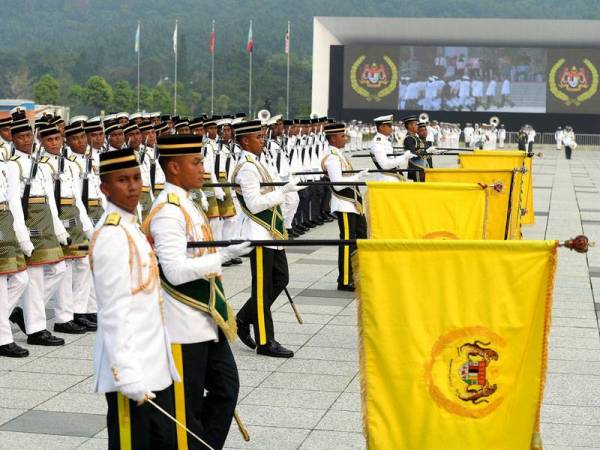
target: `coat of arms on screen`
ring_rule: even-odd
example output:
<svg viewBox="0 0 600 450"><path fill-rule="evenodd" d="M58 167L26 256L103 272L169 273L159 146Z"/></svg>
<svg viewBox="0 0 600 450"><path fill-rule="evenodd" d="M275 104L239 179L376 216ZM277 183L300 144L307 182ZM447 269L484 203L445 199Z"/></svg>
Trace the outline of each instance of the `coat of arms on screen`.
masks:
<svg viewBox="0 0 600 450"><path fill-rule="evenodd" d="M568 64L564 58L560 58L551 68L548 79L550 91L555 97L569 106L573 105L578 106L591 98L597 93L599 78L597 69L589 59L584 59L581 64L577 65L573 64Z"/></svg>
<svg viewBox="0 0 600 450"><path fill-rule="evenodd" d="M351 68L351 85L353 90L368 101L379 101L392 93L396 89L398 82L398 71L396 66L390 57L384 56L382 61L376 61L366 62L366 55L361 55L353 64Z"/></svg>

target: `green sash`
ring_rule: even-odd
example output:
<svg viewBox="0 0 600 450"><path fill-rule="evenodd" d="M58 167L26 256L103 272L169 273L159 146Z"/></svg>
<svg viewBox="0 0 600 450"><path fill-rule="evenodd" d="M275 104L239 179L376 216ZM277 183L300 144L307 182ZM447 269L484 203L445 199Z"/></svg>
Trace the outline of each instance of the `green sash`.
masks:
<svg viewBox="0 0 600 450"><path fill-rule="evenodd" d="M229 341L233 342L237 335L237 328L234 313L229 304L227 303L220 277L212 276L209 280L199 279L175 286L168 281L159 264L159 271L162 287L171 297L192 308L198 310L208 313L223 332Z"/></svg>
<svg viewBox="0 0 600 450"><path fill-rule="evenodd" d="M279 205L262 211L256 214L252 213L247 207L240 188L236 188L237 198L243 212L252 220L267 230L275 240L287 240L288 236L281 207ZM262 179L261 182L273 182L267 171L247 156L245 161L255 165ZM233 176L234 180L241 167L241 164L236 167ZM270 192L274 191L274 187L266 188L261 188L261 193L264 189Z"/></svg>

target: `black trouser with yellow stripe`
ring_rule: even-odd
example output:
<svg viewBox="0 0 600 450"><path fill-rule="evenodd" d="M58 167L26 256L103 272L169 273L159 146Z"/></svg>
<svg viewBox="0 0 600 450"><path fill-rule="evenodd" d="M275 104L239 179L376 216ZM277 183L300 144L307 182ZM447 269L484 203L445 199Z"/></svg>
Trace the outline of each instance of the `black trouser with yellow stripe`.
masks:
<svg viewBox="0 0 600 450"><path fill-rule="evenodd" d="M270 307L290 281L286 255L284 250L276 250L257 246L250 254L252 277L252 294L250 298L238 312L237 316L241 321L253 324L256 345L265 345L269 342L274 341L274 329Z"/></svg>
<svg viewBox="0 0 600 450"><path fill-rule="evenodd" d="M354 213L342 212L337 212L339 231L340 229L340 239L346 240L349 239L361 239L367 237L367 226L365 216ZM338 287L347 286L353 283L353 276L350 256L357 249L356 245L339 246L338 265L339 272L338 279Z"/></svg>
<svg viewBox="0 0 600 450"><path fill-rule="evenodd" d="M215 449L221 449L225 443L231 424L239 392L239 378L236 364L228 342L223 333L219 330L219 341L185 344L172 344L173 357L182 381L174 384L175 417L197 435ZM205 447L178 426L177 433L178 450L197 449L205 449Z"/></svg>
<svg viewBox="0 0 600 450"><path fill-rule="evenodd" d="M107 420L108 438L108 450L158 450L177 449L176 430L176 425L153 406L147 403L138 406L136 402L130 400L118 392L111 392L106 394L108 406ZM156 397L153 401L174 416L173 385L161 391L154 391Z"/></svg>

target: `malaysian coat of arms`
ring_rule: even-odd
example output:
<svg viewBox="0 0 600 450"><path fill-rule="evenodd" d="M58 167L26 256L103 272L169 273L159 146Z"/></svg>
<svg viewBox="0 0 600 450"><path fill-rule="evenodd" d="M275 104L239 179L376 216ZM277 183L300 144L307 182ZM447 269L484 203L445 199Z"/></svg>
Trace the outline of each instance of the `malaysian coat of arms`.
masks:
<svg viewBox="0 0 600 450"><path fill-rule="evenodd" d="M366 55L361 55L356 59L351 68L351 87L357 94L363 97L368 101L380 101L385 97L391 94L396 89L398 82L398 71L396 66L392 59L388 56L383 56L383 62L374 62L366 63Z"/></svg>
<svg viewBox="0 0 600 450"><path fill-rule="evenodd" d="M590 60L585 58L580 65L567 64L566 58L560 58L552 67L549 74L548 80L550 92L559 100L569 106L579 106L594 96L598 90L599 77L598 70Z"/></svg>
<svg viewBox="0 0 600 450"><path fill-rule="evenodd" d="M453 330L439 337L432 349L430 357L425 366L425 374L431 397L440 407L455 415L474 418L485 417L496 409L503 401L504 397L501 380L505 379L502 374L502 349L506 344L506 340L489 329L481 327L468 327L460 329Z"/></svg>

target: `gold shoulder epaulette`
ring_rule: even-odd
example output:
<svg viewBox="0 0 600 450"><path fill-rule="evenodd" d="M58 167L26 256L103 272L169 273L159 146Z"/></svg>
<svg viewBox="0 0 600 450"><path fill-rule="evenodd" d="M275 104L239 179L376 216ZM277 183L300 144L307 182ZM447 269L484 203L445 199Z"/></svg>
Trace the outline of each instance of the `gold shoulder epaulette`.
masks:
<svg viewBox="0 0 600 450"><path fill-rule="evenodd" d="M47 163L49 160L49 158L47 157L42 157L40 160L41 163Z"/></svg>
<svg viewBox="0 0 600 450"><path fill-rule="evenodd" d="M68 160L72 162L76 161L76 156L74 155L70 155L68 158Z"/></svg>
<svg viewBox="0 0 600 450"><path fill-rule="evenodd" d="M180 206L180 200L178 195L174 193L168 193L167 198L168 203L176 206Z"/></svg>
<svg viewBox="0 0 600 450"><path fill-rule="evenodd" d="M120 214L116 212L113 212L108 214L105 220L104 225L108 225L115 226L119 225L121 218Z"/></svg>
<svg viewBox="0 0 600 450"><path fill-rule="evenodd" d="M13 156L8 160L13 161L17 161L20 157L19 155L15 155Z"/></svg>

